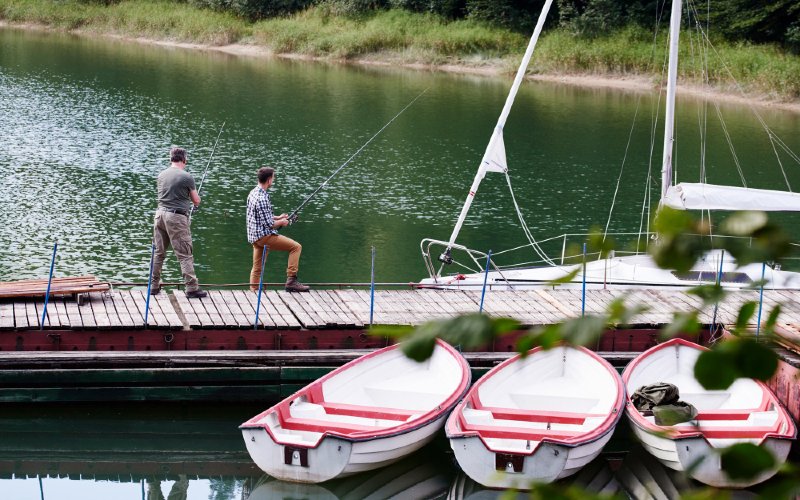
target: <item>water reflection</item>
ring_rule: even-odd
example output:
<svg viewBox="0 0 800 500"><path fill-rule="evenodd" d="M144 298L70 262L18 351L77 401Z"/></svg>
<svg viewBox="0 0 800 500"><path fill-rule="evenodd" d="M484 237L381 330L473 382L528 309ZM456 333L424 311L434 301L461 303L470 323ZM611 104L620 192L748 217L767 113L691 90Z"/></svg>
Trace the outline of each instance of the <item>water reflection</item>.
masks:
<svg viewBox="0 0 800 500"><path fill-rule="evenodd" d="M502 492L486 489L460 472L443 435L420 451L388 467L319 484L301 484L285 482L267 476L252 463L236 426L264 406L260 403L217 405L211 404L115 403L101 405L79 404L2 405L0 413L0 498L19 500L63 499L102 500L113 498L153 500L210 500L415 499L481 500L499 498ZM617 493L633 499L675 498L697 490L700 486L674 471L667 469L629 438L627 426L620 426L603 454L572 477L559 481L561 488L576 486L593 493ZM731 492L734 498L752 498L756 490Z"/></svg>

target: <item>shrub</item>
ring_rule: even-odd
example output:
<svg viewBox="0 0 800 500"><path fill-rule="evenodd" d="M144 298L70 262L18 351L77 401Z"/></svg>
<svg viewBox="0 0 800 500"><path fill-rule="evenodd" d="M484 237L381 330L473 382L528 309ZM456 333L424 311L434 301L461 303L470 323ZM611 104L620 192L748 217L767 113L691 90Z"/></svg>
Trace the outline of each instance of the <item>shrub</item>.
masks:
<svg viewBox="0 0 800 500"><path fill-rule="evenodd" d="M388 0L388 6L395 8L400 8L411 11L418 12L426 12L440 15L447 18L454 19L459 18L464 16L466 12L466 0Z"/></svg>

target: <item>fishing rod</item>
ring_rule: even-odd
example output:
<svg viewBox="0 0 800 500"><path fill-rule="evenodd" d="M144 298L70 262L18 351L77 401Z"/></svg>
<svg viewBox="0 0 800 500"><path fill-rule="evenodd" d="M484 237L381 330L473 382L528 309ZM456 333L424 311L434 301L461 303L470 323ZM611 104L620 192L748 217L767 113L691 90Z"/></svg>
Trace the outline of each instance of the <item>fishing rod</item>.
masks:
<svg viewBox="0 0 800 500"><path fill-rule="evenodd" d="M290 224L295 222L300 211L313 198L346 166L368 145L396 119L411 106L424 94L431 88L429 86L418 95L402 109L390 120L367 141L349 158L341 165L317 188L296 208L292 211L288 217Z"/></svg>
<svg viewBox="0 0 800 500"><path fill-rule="evenodd" d="M211 162L213 157L220 137L226 123L225 120L220 129L217 137L208 160L202 177L197 190L198 196L202 188L203 183L205 179Z"/></svg>

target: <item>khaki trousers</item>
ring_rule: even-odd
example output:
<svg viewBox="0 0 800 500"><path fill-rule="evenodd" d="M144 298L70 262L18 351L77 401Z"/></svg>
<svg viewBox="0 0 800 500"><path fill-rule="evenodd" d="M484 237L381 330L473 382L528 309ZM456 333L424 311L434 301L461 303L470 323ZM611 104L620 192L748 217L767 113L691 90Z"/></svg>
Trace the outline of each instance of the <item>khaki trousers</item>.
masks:
<svg viewBox="0 0 800 500"><path fill-rule="evenodd" d="M270 250L289 251L287 268L286 273L288 277L296 276L298 272L300 258L302 247L299 243L290 238L279 235L267 235L253 243L253 265L250 277L250 286L251 290L257 290L262 268L262 253L264 248L267 248L266 256L268 256Z"/></svg>
<svg viewBox="0 0 800 500"><path fill-rule="evenodd" d="M192 239L191 235L189 217L185 215L158 210L155 215L153 240L155 247L153 266L152 288L156 289L160 288L163 263L166 256L167 249L172 246L174 252L179 261L187 292L198 290L199 286L194 268Z"/></svg>

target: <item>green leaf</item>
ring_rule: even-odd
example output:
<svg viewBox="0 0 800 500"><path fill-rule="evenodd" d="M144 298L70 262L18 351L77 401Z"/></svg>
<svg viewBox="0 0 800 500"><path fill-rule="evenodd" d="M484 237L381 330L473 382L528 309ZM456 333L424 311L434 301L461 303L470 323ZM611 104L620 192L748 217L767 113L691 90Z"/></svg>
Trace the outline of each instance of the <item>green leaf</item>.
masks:
<svg viewBox="0 0 800 500"><path fill-rule="evenodd" d="M662 329L659 336L663 340L670 339L680 334L693 334L698 332L701 326L697 318L698 311L694 311L674 313L672 322Z"/></svg>
<svg viewBox="0 0 800 500"><path fill-rule="evenodd" d="M560 342L564 340L561 325L556 324L554 325L548 325L544 327L537 328L531 335L534 345L538 345L547 350L553 348Z"/></svg>
<svg viewBox="0 0 800 500"><path fill-rule="evenodd" d="M517 340L516 351L521 354L523 358L527 356L528 352L536 346L536 340L534 336L530 334L521 337Z"/></svg>
<svg viewBox="0 0 800 500"><path fill-rule="evenodd" d="M796 475L793 477L786 477L779 480L771 480L768 485L761 489L760 494L761 498L772 499L794 499L800 495L800 475Z"/></svg>
<svg viewBox="0 0 800 500"><path fill-rule="evenodd" d="M370 327L368 331L369 335L374 336L394 338L402 338L408 336L414 331L414 327L408 326L380 325L376 326Z"/></svg>
<svg viewBox="0 0 800 500"><path fill-rule="evenodd" d="M703 351L698 358L694 368L694 374L699 383L706 389L711 390L723 390L728 388L735 380L737 376L733 358L730 354L716 350Z"/></svg>
<svg viewBox="0 0 800 500"><path fill-rule="evenodd" d="M778 358L776 353L768 347L751 339L737 339L731 342L737 342L740 344L735 352L735 359L736 367L739 372L738 377L752 378L763 381L768 381L774 374L778 367Z"/></svg>
<svg viewBox="0 0 800 500"><path fill-rule="evenodd" d="M770 334L774 333L774 328L776 324L782 309L780 303L773 308L768 317L765 323L764 330L765 333Z"/></svg>
<svg viewBox="0 0 800 500"><path fill-rule="evenodd" d="M549 281L548 284L552 286L564 284L572 282L573 280L582 269L579 265L571 271L559 278Z"/></svg>
<svg viewBox="0 0 800 500"><path fill-rule="evenodd" d="M595 343L602 335L607 327L607 318L605 317L588 315L583 317L573 318L566 321L561 325L561 337L573 345L580 345L585 346Z"/></svg>
<svg viewBox="0 0 800 500"><path fill-rule="evenodd" d="M702 299L704 307L705 306L718 303L722 301L726 294L725 290L720 285L714 284L702 285L687 290L687 293L694 295Z"/></svg>
<svg viewBox="0 0 800 500"><path fill-rule="evenodd" d="M598 228L593 228L588 237L587 246L591 253L598 253L600 258L606 258L616 247L616 241L612 238L604 234L604 232Z"/></svg>
<svg viewBox="0 0 800 500"><path fill-rule="evenodd" d="M747 480L755 477L761 473L775 466L775 459L771 453L766 449L751 443L739 443L720 450L722 468L731 479L738 480Z"/></svg>
<svg viewBox="0 0 800 500"><path fill-rule="evenodd" d="M758 303L754 302L745 302L741 307L738 313L735 326L735 329L740 332L746 329L748 325L756 310Z"/></svg>
<svg viewBox="0 0 800 500"><path fill-rule="evenodd" d="M423 335L415 334L402 343L401 349L407 357L418 362L424 361L430 358L434 349L436 340L436 336L430 335Z"/></svg>
<svg viewBox="0 0 800 500"><path fill-rule="evenodd" d="M768 221L768 215L764 212L750 211L744 212L736 212L723 221L721 225L722 232L728 235L743 237L749 237L767 225Z"/></svg>

